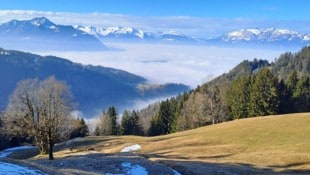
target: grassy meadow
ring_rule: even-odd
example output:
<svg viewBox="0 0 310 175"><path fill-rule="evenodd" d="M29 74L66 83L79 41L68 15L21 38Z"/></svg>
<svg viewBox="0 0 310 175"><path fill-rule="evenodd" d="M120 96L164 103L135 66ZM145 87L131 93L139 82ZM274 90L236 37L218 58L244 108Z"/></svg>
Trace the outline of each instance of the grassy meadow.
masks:
<svg viewBox="0 0 310 175"><path fill-rule="evenodd" d="M186 174L187 170L181 171L184 167L188 169L195 167L198 169L207 165L222 165L226 167L239 168L243 170L248 167L257 170L267 170L273 172L301 172L306 173L310 172L310 113L300 113L298 114L292 114L271 116L242 119L204 127L188 131L176 133L168 135L153 137L125 136L108 136L104 137L98 136L93 136L77 139L57 145L55 149L55 158L60 159L67 156L82 155L86 152L92 151L97 152L104 153L108 155L118 154L124 147L136 144L140 144L142 149L134 153L149 160L159 162L175 168ZM40 159L43 157L39 155L31 159Z"/></svg>

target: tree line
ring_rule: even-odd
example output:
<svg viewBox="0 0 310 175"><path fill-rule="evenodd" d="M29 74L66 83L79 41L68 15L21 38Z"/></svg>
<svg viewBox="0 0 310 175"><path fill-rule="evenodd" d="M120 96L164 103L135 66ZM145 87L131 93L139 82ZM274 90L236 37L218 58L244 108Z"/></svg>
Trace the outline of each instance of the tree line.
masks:
<svg viewBox="0 0 310 175"><path fill-rule="evenodd" d="M199 86L193 91L187 92L163 101L154 107L148 107L152 114L150 118L147 112L135 111L125 111L120 119L118 118L117 109L113 106L109 108L107 112L103 112L95 131L95 135L144 135L151 136L162 135L196 128L225 121L250 117L301 112L309 112L310 108L310 76L305 74L300 77L295 69L292 71L286 80L279 80L269 67L265 67L256 72L239 77L232 81L227 85L223 84L211 83ZM147 123L144 118L148 118Z"/></svg>

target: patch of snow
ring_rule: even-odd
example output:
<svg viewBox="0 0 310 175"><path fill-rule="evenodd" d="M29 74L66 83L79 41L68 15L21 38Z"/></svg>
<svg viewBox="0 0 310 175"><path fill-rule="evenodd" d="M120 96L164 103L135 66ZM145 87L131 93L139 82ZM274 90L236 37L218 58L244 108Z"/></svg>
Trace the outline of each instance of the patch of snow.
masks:
<svg viewBox="0 0 310 175"><path fill-rule="evenodd" d="M232 37L242 37L243 36L243 32L241 31L233 31L235 32L231 32L227 34L227 36Z"/></svg>
<svg viewBox="0 0 310 175"><path fill-rule="evenodd" d="M134 144L136 145L128 146L126 147L121 150L121 152L129 152L136 151L141 149L141 146L138 144Z"/></svg>
<svg viewBox="0 0 310 175"><path fill-rule="evenodd" d="M31 24L35 26L40 26L42 24L40 22L36 21L32 21Z"/></svg>
<svg viewBox="0 0 310 175"><path fill-rule="evenodd" d="M55 27L57 26L53 25L49 27L50 29L55 30L57 28Z"/></svg>
<svg viewBox="0 0 310 175"><path fill-rule="evenodd" d="M33 175L41 175L45 174L41 172L42 171L30 169L26 167L16 165L8 163L0 162L0 175L14 175L18 174Z"/></svg>
<svg viewBox="0 0 310 175"><path fill-rule="evenodd" d="M20 147L15 147L6 149L0 152L0 158L2 158L6 157L12 153L13 151L25 149L35 148L35 146L18 146Z"/></svg>
<svg viewBox="0 0 310 175"><path fill-rule="evenodd" d="M182 175L182 174L175 170L171 168L169 168L173 171L174 175Z"/></svg>
<svg viewBox="0 0 310 175"><path fill-rule="evenodd" d="M261 32L261 30L257 29L247 29L247 31L248 31L255 34L255 35L259 35Z"/></svg>
<svg viewBox="0 0 310 175"><path fill-rule="evenodd" d="M297 32L286 29L276 29L275 32L281 34L297 34Z"/></svg>
<svg viewBox="0 0 310 175"><path fill-rule="evenodd" d="M10 53L5 51L0 51L0 55L10 55Z"/></svg>
<svg viewBox="0 0 310 175"><path fill-rule="evenodd" d="M125 162L121 164L122 167L125 172L124 174L122 173L123 174L118 174L106 173L106 175L148 175L148 171L143 167L139 165L135 165L128 162Z"/></svg>
<svg viewBox="0 0 310 175"><path fill-rule="evenodd" d="M309 41L310 39L310 35L305 35L303 38L304 41Z"/></svg>
<svg viewBox="0 0 310 175"><path fill-rule="evenodd" d="M160 33L163 35L177 35L175 36L181 35L179 36L183 35L175 31L169 30L171 31L165 31Z"/></svg>
<svg viewBox="0 0 310 175"><path fill-rule="evenodd" d="M102 34L104 36L111 34L128 34L133 32L134 30L133 28L129 27L109 27L104 30L101 30L100 34Z"/></svg>
<svg viewBox="0 0 310 175"><path fill-rule="evenodd" d="M125 162L120 165L124 168L125 172L126 170L126 175L148 175L148 171L143 167L139 165L134 165L128 162Z"/></svg>
<svg viewBox="0 0 310 175"><path fill-rule="evenodd" d="M142 39L144 38L144 32L143 32L139 30L137 34L136 32L136 36L137 36Z"/></svg>

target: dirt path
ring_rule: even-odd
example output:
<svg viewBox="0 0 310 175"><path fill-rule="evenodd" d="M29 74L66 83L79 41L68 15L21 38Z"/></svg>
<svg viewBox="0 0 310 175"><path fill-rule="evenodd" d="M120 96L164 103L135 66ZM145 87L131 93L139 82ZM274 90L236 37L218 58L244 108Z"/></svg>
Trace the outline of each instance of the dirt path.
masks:
<svg viewBox="0 0 310 175"><path fill-rule="evenodd" d="M61 158L57 158L51 161L44 158L39 158L26 161L33 165L37 165L37 168L50 173L62 175L63 174L69 174L92 175L99 175L106 174L111 175L116 174L133 175L137 174L142 175L177 175L171 168L157 162L150 161L144 158L131 153L107 154L91 152L89 153L85 153L78 155L72 155Z"/></svg>

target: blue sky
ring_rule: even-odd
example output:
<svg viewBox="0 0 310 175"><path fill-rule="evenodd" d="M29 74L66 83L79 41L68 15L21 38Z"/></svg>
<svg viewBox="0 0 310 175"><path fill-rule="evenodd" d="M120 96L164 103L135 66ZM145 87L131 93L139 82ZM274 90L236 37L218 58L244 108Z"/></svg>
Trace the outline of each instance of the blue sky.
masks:
<svg viewBox="0 0 310 175"><path fill-rule="evenodd" d="M248 1L244 0L169 0L1 0L1 10L36 10L41 11L64 12L87 13L99 12L100 13L111 13L140 16L186 16L220 18L239 18L262 19L291 20L310 20L310 14L309 10L310 4L310 0L252 0Z"/></svg>
<svg viewBox="0 0 310 175"><path fill-rule="evenodd" d="M310 14L309 10L310 4L310 0L211 0L112 0L0 0L0 24L13 19L26 20L43 16L48 18L57 24L72 25L83 25L101 27L119 26L132 27L148 32L169 31L173 31L195 37L207 38L216 37L225 33L244 28L281 28L288 29L303 33L310 33Z"/></svg>

